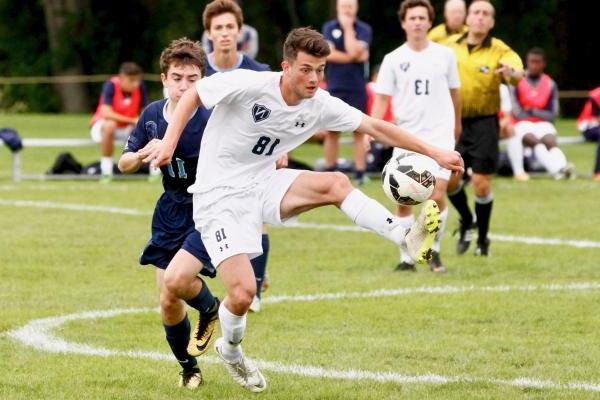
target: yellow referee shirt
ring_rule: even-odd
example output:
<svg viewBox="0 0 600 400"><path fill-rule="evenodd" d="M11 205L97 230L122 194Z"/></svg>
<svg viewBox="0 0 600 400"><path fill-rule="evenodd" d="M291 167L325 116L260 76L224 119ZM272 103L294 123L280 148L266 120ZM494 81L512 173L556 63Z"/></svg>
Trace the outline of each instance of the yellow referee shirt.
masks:
<svg viewBox="0 0 600 400"><path fill-rule="evenodd" d="M449 37L456 34L462 34L468 31L467 25L463 25L458 31L449 31L445 23L443 23L438 25L431 29L428 33L428 39L434 42L441 43L445 41Z"/></svg>
<svg viewBox="0 0 600 400"><path fill-rule="evenodd" d="M519 55L499 39L487 36L481 44L470 49L467 43L467 34L454 35L442 43L452 48L456 55L461 85L460 91L462 106L462 118L494 115L498 113L500 109L499 85L504 81L503 77L494 72L503 64L517 70L523 70L523 64ZM505 83L514 85L518 83L517 79L509 78Z"/></svg>

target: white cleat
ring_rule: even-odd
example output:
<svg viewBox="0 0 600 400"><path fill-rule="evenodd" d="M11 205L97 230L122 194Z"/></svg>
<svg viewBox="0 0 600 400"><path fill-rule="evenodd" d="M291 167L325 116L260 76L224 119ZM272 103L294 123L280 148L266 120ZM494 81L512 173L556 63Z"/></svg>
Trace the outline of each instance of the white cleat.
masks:
<svg viewBox="0 0 600 400"><path fill-rule="evenodd" d="M252 361L243 356L237 362L231 362L225 359L222 354L222 343L224 339L221 337L216 340L214 346L217 353L230 374L236 383L249 390L255 393L263 392L267 386L265 378Z"/></svg>
<svg viewBox="0 0 600 400"><path fill-rule="evenodd" d="M261 299L256 296L254 296L253 300L250 306L249 311L256 313L259 313L261 310Z"/></svg>
<svg viewBox="0 0 600 400"><path fill-rule="evenodd" d="M432 246L436 233L439 229L441 221L439 208L436 202L432 200L427 200L423 205L420 213L412 227L406 233L403 243L401 243L401 250L406 252L414 260L418 263L422 263L430 259L432 254Z"/></svg>

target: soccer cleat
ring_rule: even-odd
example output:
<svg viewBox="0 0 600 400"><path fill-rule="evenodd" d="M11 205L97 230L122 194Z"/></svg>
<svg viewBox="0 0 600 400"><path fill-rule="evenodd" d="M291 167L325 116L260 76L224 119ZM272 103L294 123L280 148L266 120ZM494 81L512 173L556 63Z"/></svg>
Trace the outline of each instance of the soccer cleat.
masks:
<svg viewBox="0 0 600 400"><path fill-rule="evenodd" d="M199 313L199 318L193 333L192 334L187 349L188 353L192 356L197 357L205 353L208 349L211 340L213 336L216 323L218 319L218 311L220 303L217 297L215 297L216 304L213 308L214 311L207 313Z"/></svg>
<svg viewBox="0 0 600 400"><path fill-rule="evenodd" d="M261 292L264 292L269 289L270 286L269 277L268 271L265 271L261 287Z"/></svg>
<svg viewBox="0 0 600 400"><path fill-rule="evenodd" d="M486 239L482 242L478 242L477 246L475 250L475 256L479 256L486 257L489 255L489 247L490 243L489 239Z"/></svg>
<svg viewBox="0 0 600 400"><path fill-rule="evenodd" d="M526 182L530 180L530 175L524 172L516 175L514 175L514 180L520 182Z"/></svg>
<svg viewBox="0 0 600 400"><path fill-rule="evenodd" d="M427 200L423 205L420 213L413 225L407 232L404 239L407 253L417 263L421 263L427 260L431 257L433 240L441 222L439 208L436 202L432 200Z"/></svg>
<svg viewBox="0 0 600 400"><path fill-rule="evenodd" d="M442 264L439 252L435 251L432 252L432 256L428 261L428 262L431 272L438 273L445 273L446 269L444 265Z"/></svg>
<svg viewBox="0 0 600 400"><path fill-rule="evenodd" d="M574 163L568 162L565 167L561 168L561 170L556 174L554 178L557 180L561 180L574 179L576 178L576 171Z"/></svg>
<svg viewBox="0 0 600 400"><path fill-rule="evenodd" d="M416 268L414 264L404 261L402 261L396 266L395 271L411 271L415 272L416 270Z"/></svg>
<svg viewBox="0 0 600 400"><path fill-rule="evenodd" d="M195 389L199 387L203 382L202 374L199 368L194 368L189 371L185 371L180 372L179 387L184 387L190 389Z"/></svg>
<svg viewBox="0 0 600 400"><path fill-rule="evenodd" d="M456 249L457 254L461 255L465 253L468 249L472 240L473 236L473 231L476 226L474 222L469 225L464 224L462 221L458 221L460 225L458 229L454 231L454 234L459 233L459 238L457 242Z"/></svg>
<svg viewBox="0 0 600 400"><path fill-rule="evenodd" d="M255 365L243 355L237 362L230 362L223 357L222 350L222 346L223 338L218 338L215 342L215 350L230 374L236 383L249 390L256 393L261 392L266 389L267 385L265 378Z"/></svg>
<svg viewBox="0 0 600 400"><path fill-rule="evenodd" d="M250 306L249 311L256 313L260 312L261 310L261 299L256 296L255 295Z"/></svg>

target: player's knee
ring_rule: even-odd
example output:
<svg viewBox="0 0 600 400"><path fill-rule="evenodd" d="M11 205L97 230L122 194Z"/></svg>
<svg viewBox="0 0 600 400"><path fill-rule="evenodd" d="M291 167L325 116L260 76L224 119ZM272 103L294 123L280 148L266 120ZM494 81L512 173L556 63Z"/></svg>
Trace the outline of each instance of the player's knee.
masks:
<svg viewBox="0 0 600 400"><path fill-rule="evenodd" d="M102 122L101 130L102 136L102 138L108 139L112 139L114 136L114 132L116 131L117 125L115 121L109 120L107 120Z"/></svg>
<svg viewBox="0 0 600 400"><path fill-rule="evenodd" d="M160 303L161 313L164 315L171 315L179 311L179 309L181 306L181 302L175 295L175 294L168 290L164 284L160 292Z"/></svg>
<svg viewBox="0 0 600 400"><path fill-rule="evenodd" d="M333 172L328 174L327 191L327 198L331 204L338 204L342 202L353 189L352 185L349 178L344 174L340 172Z"/></svg>
<svg viewBox="0 0 600 400"><path fill-rule="evenodd" d="M177 270L167 269L165 272L163 285L167 291L175 295L183 294L186 290L188 283L186 276ZM161 300L162 298L162 292L161 294Z"/></svg>
<svg viewBox="0 0 600 400"><path fill-rule="evenodd" d="M254 280L251 285L245 285L241 284L237 285L228 291L227 295L228 299L228 304L232 305L235 309L240 310L248 310L251 304L256 293L256 286Z"/></svg>

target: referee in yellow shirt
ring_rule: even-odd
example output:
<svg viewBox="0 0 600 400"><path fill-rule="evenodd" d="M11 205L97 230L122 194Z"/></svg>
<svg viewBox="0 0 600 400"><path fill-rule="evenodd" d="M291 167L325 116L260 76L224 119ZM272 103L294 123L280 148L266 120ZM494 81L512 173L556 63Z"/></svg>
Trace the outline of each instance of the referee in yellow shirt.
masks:
<svg viewBox="0 0 600 400"><path fill-rule="evenodd" d="M439 43L443 43L445 41L451 36L458 33L462 34L466 32L467 28L465 24L466 10L465 0L446 0L444 4L444 16L445 22L438 25L432 28L427 35L429 40Z"/></svg>
<svg viewBox="0 0 600 400"><path fill-rule="evenodd" d="M457 58L461 87L460 93L462 101L462 132L457 140L456 150L460 152L465 162L465 168L471 167L472 171L471 180L475 195L475 212L478 231L478 239L475 254L479 256L489 256L489 242L488 235L493 199L491 179L497 168L499 127L497 116L500 107L499 86L502 81L515 85L523 75L523 65L519 56L503 42L491 36L490 32L494 25L494 6L487 0L473 0L468 9L466 23L468 32L450 37L444 44L449 45L455 52ZM458 255L466 252L472 240L474 221L462 183L461 176L454 176L449 185L448 195L451 202L460 214L460 235L457 245Z"/></svg>

